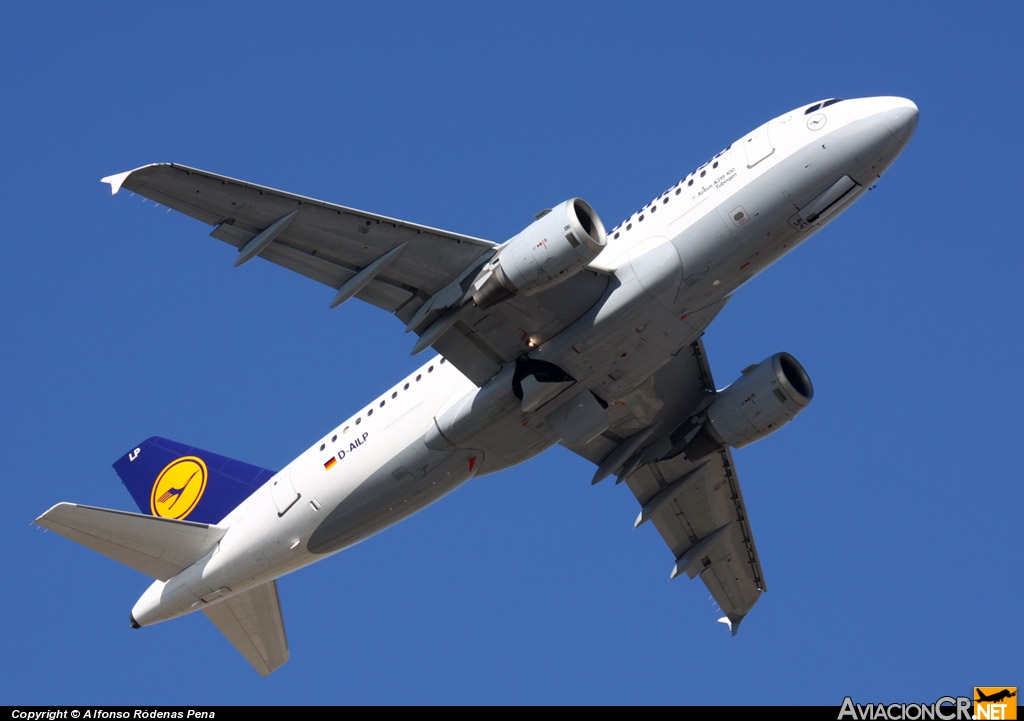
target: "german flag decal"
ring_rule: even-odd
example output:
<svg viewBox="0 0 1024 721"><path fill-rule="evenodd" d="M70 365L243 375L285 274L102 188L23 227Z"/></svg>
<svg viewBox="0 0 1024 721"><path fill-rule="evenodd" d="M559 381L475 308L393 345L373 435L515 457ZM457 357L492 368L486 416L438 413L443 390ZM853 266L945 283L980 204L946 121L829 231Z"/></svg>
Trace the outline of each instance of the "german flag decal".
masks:
<svg viewBox="0 0 1024 721"><path fill-rule="evenodd" d="M330 470L337 462L337 458L333 456L327 460L324 465L325 470Z"/></svg>

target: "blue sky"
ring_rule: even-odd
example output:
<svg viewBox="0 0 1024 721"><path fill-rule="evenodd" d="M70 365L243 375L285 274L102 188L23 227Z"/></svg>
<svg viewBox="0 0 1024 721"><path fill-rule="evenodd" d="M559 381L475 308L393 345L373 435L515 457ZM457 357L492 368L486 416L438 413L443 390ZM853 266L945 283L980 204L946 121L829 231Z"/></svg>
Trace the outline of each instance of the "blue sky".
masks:
<svg viewBox="0 0 1024 721"><path fill-rule="evenodd" d="M1021 392L1020 93L1022 10L1012 3L633 3L295 3L181 3L166 7L140 3L7 4L2 12L0 54L5 77L0 149L5 207L0 259L3 443L10 496L0 536L7 551L2 703L235 704L497 703L702 704L929 702L982 685L1024 685L1021 645ZM329 312L330 290L264 262L232 269L233 253L197 222L123 194L113 198L98 178L154 161L171 161L499 242L521 230L538 210L579 195L612 227L720 149L769 118L814 99L902 94L918 103L922 117L914 140L876 189L822 233L741 290L704 337L719 386L773 351L791 351L809 370L817 395L806 413L775 436L734 454L769 589L732 639L699 581L667 580L673 560L652 528L632 529L637 503L623 486L589 486L592 466L559 447L513 470L476 480L396 528L279 582L292 660L262 680L200 614L132 632L127 613L150 581L29 522L59 500L135 510L110 464L146 436L162 435L275 469L420 362L398 320L356 301Z"/></svg>

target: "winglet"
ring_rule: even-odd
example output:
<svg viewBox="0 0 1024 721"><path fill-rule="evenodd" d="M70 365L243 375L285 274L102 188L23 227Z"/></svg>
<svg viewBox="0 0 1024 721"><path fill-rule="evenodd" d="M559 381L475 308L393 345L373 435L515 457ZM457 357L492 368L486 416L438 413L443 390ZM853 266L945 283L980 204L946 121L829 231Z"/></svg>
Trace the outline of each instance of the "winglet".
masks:
<svg viewBox="0 0 1024 721"><path fill-rule="evenodd" d="M717 620L718 622L727 625L730 631L732 636L736 636L742 618L738 620L734 623L727 615Z"/></svg>
<svg viewBox="0 0 1024 721"><path fill-rule="evenodd" d="M134 170L130 170L124 172L102 178L101 182L110 184L111 188L111 194L116 195L123 183Z"/></svg>

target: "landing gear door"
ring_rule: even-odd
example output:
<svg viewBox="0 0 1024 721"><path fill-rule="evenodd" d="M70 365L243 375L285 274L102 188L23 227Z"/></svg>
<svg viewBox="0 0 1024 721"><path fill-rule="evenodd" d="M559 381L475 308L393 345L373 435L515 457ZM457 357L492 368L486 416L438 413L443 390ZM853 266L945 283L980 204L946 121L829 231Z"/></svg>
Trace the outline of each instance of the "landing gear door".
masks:
<svg viewBox="0 0 1024 721"><path fill-rule="evenodd" d="M278 516L281 517L299 500L300 496L293 485L289 468L285 468L274 477L271 481L271 491L274 503L277 509Z"/></svg>

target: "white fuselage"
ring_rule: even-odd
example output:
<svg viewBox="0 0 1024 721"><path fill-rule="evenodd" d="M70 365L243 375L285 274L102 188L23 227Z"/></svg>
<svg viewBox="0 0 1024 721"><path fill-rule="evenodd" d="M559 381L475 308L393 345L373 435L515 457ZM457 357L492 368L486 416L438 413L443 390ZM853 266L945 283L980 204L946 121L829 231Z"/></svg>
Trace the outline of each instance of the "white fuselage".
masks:
<svg viewBox="0 0 1024 721"><path fill-rule="evenodd" d="M610 404L627 395L705 329L727 298L739 287L835 217L875 182L902 150L916 126L917 109L909 100L883 97L841 101L816 109L800 108L770 121L737 141L609 232L607 246L589 267L614 276L604 295L587 313L552 338L535 338L531 357L557 365ZM512 363L479 388L442 358L437 356L320 439L229 514L220 524L229 529L211 553L167 582L156 581L139 600L131 615L142 626L182 615L285 574L352 545L425 507L475 475L491 473L521 462L562 440L543 419L549 408L526 412L511 389Z"/></svg>

